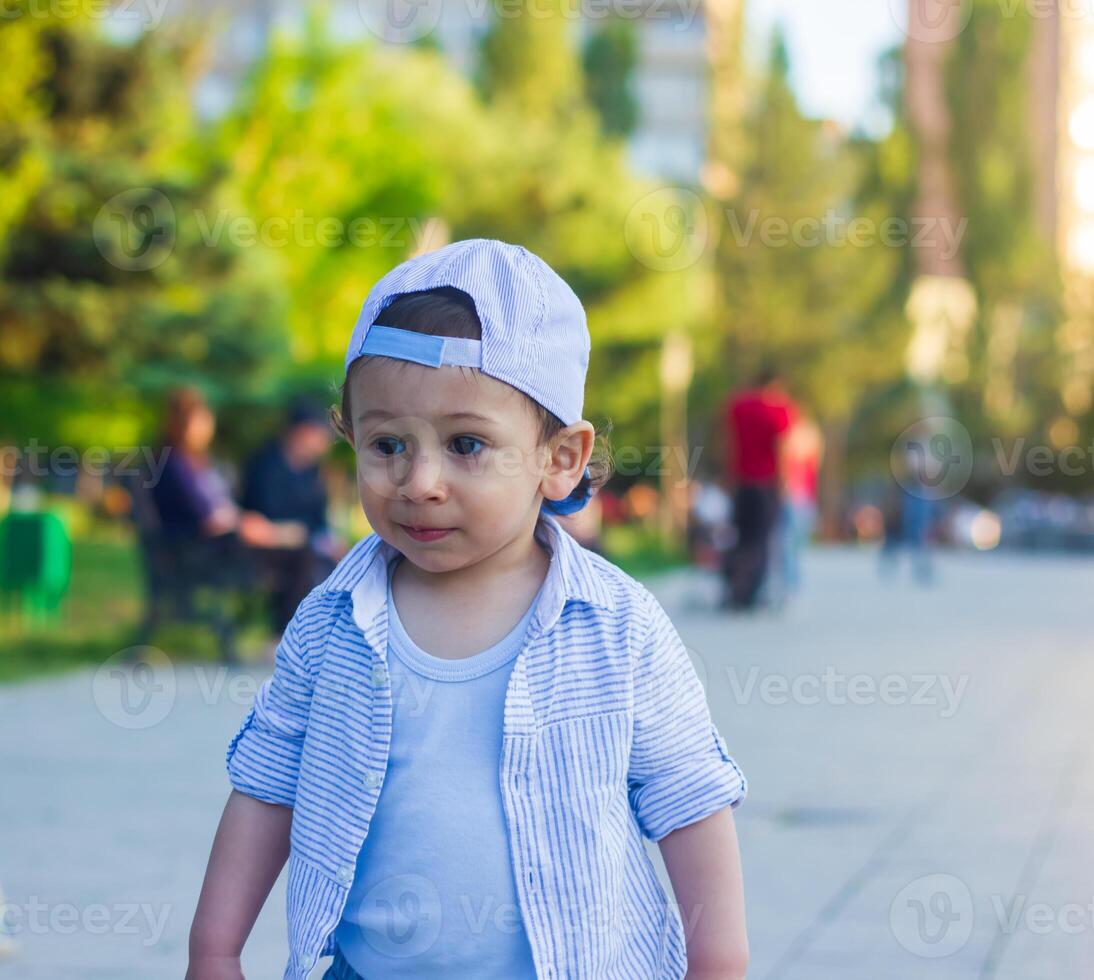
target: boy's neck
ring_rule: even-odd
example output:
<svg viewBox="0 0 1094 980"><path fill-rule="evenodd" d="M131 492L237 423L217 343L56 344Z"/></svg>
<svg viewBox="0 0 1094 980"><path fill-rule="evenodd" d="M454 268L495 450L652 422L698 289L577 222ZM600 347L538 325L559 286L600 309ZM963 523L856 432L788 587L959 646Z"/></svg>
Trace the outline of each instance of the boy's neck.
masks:
<svg viewBox="0 0 1094 980"><path fill-rule="evenodd" d="M447 659L460 659L487 649L504 637L523 616L544 582L550 563L550 555L531 533L524 534L474 566L447 573L427 573L407 560L399 561L392 578L392 593L401 622L413 641L431 655Z"/></svg>

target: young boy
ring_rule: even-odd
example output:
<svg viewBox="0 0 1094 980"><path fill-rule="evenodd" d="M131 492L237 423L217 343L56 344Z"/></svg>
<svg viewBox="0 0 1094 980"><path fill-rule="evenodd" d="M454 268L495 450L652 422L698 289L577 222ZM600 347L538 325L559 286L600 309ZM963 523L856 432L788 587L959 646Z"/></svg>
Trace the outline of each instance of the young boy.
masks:
<svg viewBox="0 0 1094 980"><path fill-rule="evenodd" d="M367 298L350 342L337 427L356 449L360 502L373 530L300 605L277 650L276 668L227 750L232 791L217 834L191 933L190 980L240 977L241 947L287 858L290 959L284 977L305 979L321 956L334 954L328 980L382 977L513 978L732 978L745 975L747 952L740 861L731 810L745 797L746 782L709 715L701 683L670 620L648 589L565 534L554 516L580 510L607 473L594 451L595 429L581 417L590 343L582 305L563 280L540 259L516 245L474 238L404 262L380 281ZM680 910L670 904L641 841L659 842Z"/></svg>

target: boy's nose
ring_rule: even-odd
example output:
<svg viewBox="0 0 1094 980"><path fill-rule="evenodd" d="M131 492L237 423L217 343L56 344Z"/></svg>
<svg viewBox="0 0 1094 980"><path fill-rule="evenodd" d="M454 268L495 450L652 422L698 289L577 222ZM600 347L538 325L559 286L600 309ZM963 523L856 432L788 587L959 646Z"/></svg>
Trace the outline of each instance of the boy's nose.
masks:
<svg viewBox="0 0 1094 980"><path fill-rule="evenodd" d="M445 495L441 461L439 454L424 452L418 452L411 455L402 463L404 472L397 479L400 495L407 500L415 500L441 498Z"/></svg>

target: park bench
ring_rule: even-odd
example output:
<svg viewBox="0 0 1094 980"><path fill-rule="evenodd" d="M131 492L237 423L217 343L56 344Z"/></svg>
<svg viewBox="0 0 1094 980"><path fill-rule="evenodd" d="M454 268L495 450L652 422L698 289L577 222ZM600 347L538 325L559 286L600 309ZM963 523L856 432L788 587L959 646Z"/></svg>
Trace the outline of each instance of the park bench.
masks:
<svg viewBox="0 0 1094 980"><path fill-rule="evenodd" d="M254 569L244 547L234 534L211 538L165 534L145 474L125 476L121 483L131 499L131 515L136 532L142 562L145 588L145 610L138 631L137 646L148 646L159 627L169 622L207 626L214 633L222 661L238 661L237 638L240 611L256 585Z"/></svg>

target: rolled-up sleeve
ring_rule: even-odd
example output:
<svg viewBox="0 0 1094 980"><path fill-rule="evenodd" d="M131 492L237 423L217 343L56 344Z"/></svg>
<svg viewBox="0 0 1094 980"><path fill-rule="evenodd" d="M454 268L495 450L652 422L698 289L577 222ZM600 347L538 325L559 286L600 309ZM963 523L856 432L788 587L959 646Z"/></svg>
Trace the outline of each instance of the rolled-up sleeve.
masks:
<svg viewBox="0 0 1094 980"><path fill-rule="evenodd" d="M291 807L295 804L296 791L302 747L310 707L313 683L303 657L299 626L306 599L285 630L276 652L274 673L257 689L253 705L227 748L226 765L231 785L240 792L265 802Z"/></svg>
<svg viewBox="0 0 1094 980"><path fill-rule="evenodd" d="M634 666L634 720L628 775L629 800L642 835L656 842L672 831L727 807L738 807L747 793L747 779L730 755L725 741L713 722L702 685L679 634L658 601L647 591L649 622L644 641L638 649Z"/></svg>

